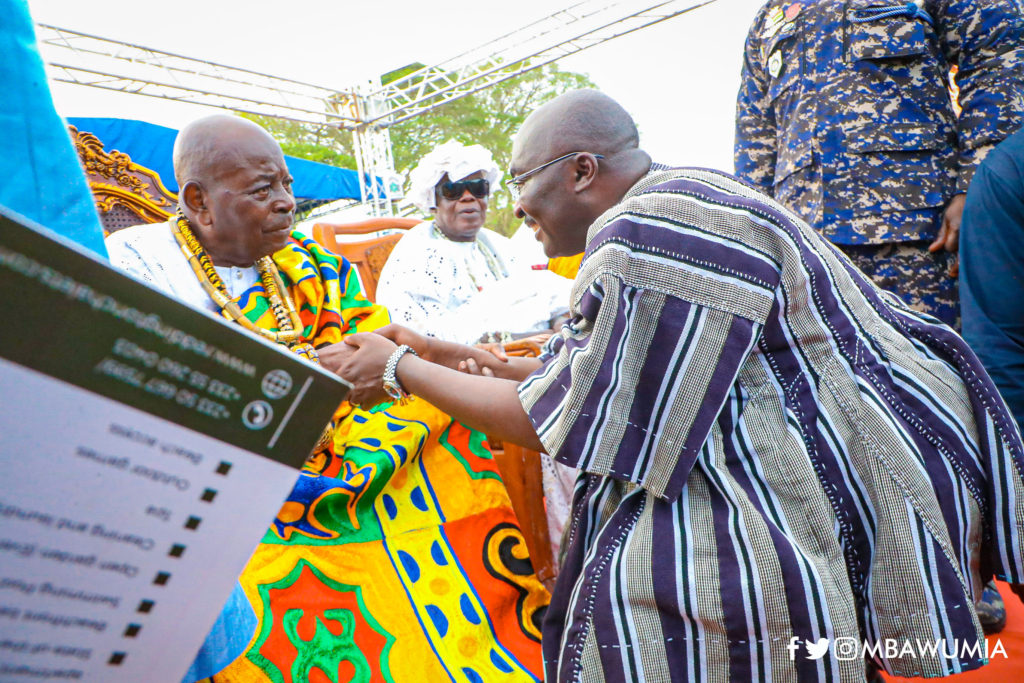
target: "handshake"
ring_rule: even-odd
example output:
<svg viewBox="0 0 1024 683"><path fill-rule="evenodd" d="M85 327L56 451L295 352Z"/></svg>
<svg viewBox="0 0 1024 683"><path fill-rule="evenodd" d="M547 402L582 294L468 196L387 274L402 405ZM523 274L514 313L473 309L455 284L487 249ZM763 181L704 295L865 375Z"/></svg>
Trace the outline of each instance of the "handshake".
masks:
<svg viewBox="0 0 1024 683"><path fill-rule="evenodd" d="M472 346L443 341L420 334L402 326L391 324L370 333L359 333L348 336L341 342L317 349L320 365L353 385L349 396L349 401L356 405L368 407L391 399L384 389L384 375L389 360L401 345L406 345L423 361L472 375L521 381L540 365L535 359L509 358L502 343L489 343ZM536 341L514 342L518 346L536 346Z"/></svg>

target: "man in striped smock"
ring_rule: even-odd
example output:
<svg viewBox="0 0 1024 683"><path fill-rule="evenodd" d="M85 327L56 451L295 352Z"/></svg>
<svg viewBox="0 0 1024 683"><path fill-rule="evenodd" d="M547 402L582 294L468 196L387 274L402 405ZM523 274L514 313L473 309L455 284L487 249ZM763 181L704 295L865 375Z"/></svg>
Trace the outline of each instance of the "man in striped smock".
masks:
<svg viewBox="0 0 1024 683"><path fill-rule="evenodd" d="M536 110L516 137L511 173L519 215L536 228L549 257L587 251L571 297L572 319L534 365L473 358L492 378L461 375L408 354L396 365L399 384L478 430L545 451L583 472L577 483L560 576L543 627L547 681L864 681L880 667L897 675L942 676L985 665L986 645L972 605L992 573L1016 585L1024 581L1024 453L1019 433L996 389L969 347L949 328L883 292L794 213L733 177L718 172L658 166L638 146L636 128L622 107L596 92L577 90ZM358 335L349 343L362 345L342 374L356 382L355 396L371 396L394 345L376 335ZM428 361L452 365L458 349L424 349ZM390 330L390 338L417 340Z"/></svg>

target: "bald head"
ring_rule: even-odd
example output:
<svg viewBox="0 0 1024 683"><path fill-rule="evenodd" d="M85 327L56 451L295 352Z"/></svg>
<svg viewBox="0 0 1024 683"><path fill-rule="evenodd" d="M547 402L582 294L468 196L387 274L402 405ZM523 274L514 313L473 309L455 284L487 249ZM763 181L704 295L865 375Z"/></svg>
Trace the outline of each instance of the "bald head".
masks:
<svg viewBox="0 0 1024 683"><path fill-rule="evenodd" d="M574 255L584 250L589 226L599 216L620 201L634 184L650 170L651 158L640 149L637 127L626 110L613 99L595 90L578 90L561 95L534 111L524 122L514 141L510 171L513 177L532 172L516 184L519 195L515 208L515 214L535 230L549 257Z"/></svg>
<svg viewBox="0 0 1024 683"><path fill-rule="evenodd" d="M181 130L176 138L173 153L175 177L180 187L191 181L207 185L214 184L219 176L251 154L278 156L283 156L279 145L270 134L256 123L236 116L217 114L194 121Z"/></svg>
<svg viewBox="0 0 1024 683"><path fill-rule="evenodd" d="M193 231L216 265L248 266L258 259L280 250L287 242L294 216L295 202L291 187L292 179L279 144L262 128L254 122L228 115L214 115L195 121L180 131L175 143L173 158L176 178L180 187L179 204Z"/></svg>
<svg viewBox="0 0 1024 683"><path fill-rule="evenodd" d="M585 151L610 157L624 150L639 149L639 135L636 125L626 110L612 98L596 90L583 89L568 92L548 102L533 112L524 123L516 137L516 146L535 155L555 157L575 151Z"/></svg>

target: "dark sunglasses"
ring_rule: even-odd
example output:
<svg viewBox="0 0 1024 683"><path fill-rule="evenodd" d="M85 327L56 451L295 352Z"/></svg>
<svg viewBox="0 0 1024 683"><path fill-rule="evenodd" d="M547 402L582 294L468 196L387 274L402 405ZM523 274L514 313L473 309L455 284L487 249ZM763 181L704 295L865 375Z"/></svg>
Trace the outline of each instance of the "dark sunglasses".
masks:
<svg viewBox="0 0 1024 683"><path fill-rule="evenodd" d="M449 181L444 183L439 186L440 195L444 198L450 200L457 200L461 198L467 189L474 197L481 199L488 197L490 193L490 184L488 180L484 179L474 179L472 180L463 180L455 182Z"/></svg>

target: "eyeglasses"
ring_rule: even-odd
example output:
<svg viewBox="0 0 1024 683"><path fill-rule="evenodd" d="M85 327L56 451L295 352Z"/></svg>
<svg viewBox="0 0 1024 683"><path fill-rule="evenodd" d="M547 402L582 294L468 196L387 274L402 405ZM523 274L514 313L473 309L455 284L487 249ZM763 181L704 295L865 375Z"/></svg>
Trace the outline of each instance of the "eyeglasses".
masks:
<svg viewBox="0 0 1024 683"><path fill-rule="evenodd" d="M442 197L449 200L457 200L461 198L467 189L474 197L481 199L486 198L490 193L490 184L488 180L484 179L473 179L471 180L463 180L455 182L449 181L444 183L439 186L439 192Z"/></svg>
<svg viewBox="0 0 1024 683"><path fill-rule="evenodd" d="M539 166L531 170L506 180L505 183L509 189L515 201L518 201L523 185L528 178L538 173L549 166L564 160L587 152L571 152ZM605 159L604 155L594 154L593 156L598 159Z"/></svg>

